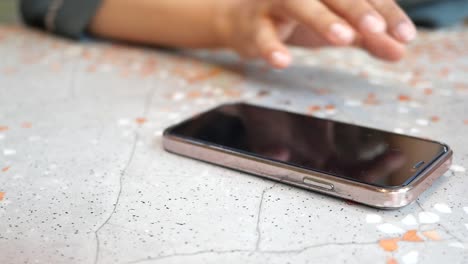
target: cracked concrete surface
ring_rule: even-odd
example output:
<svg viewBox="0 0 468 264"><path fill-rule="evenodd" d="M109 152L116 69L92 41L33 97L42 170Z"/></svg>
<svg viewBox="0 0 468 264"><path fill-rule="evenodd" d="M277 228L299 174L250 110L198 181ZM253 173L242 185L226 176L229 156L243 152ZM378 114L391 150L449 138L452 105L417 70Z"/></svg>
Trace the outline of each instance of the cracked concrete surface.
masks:
<svg viewBox="0 0 468 264"><path fill-rule="evenodd" d="M404 264L415 259L417 263L467 263L467 229L468 198L466 194L467 179L466 175L468 146L464 113L468 112L468 95L461 83L468 83L462 67L467 61L466 56L432 66L413 57L404 63L393 65L380 64L357 51L328 50L317 52L293 50L296 60L294 67L283 72L269 71L255 64L238 66L230 54L202 52L186 57L152 49L93 43L73 43L17 27L0 27L0 173L0 263L319 263L385 263L391 259ZM305 113L315 104L322 108L314 115L427 137L446 142L454 148L456 167L439 180L413 204L399 210L387 211L374 209L171 154L162 150L161 137L163 128L221 103L240 100ZM468 32L436 33L426 34L413 48L414 53L426 52L425 47L448 39L454 50L461 49L455 40L468 38ZM380 240L394 237L402 238L393 252L383 250ZM436 214L439 219L433 223L421 223L418 213L423 211ZM403 241L404 233L415 229L423 242ZM378 227L383 224L391 224L403 233L384 232ZM223 67L220 75L213 75L213 60ZM431 239L422 235L426 230L438 235L441 239ZM407 94L413 101L403 102L397 100L401 94ZM371 94L378 104L368 105L364 103ZM414 217L414 223L403 222L408 215ZM424 79L413 86L414 78ZM426 73L415 73L424 66ZM448 74L444 66L453 70ZM350 60L339 60L348 55Z"/></svg>
<svg viewBox="0 0 468 264"><path fill-rule="evenodd" d="M118 205L119 205L120 198L122 193L124 176L125 176L126 172L132 161L135 153L136 147L136 145L138 141L138 134L134 134L134 142L132 146L130 154L127 162L123 168L121 173L120 173L118 189L117 195L114 203L113 204L113 208L111 212L107 218L105 220L94 232L96 241L96 250L94 263L97 264L99 259L100 249L99 231L108 223L114 214Z"/></svg>

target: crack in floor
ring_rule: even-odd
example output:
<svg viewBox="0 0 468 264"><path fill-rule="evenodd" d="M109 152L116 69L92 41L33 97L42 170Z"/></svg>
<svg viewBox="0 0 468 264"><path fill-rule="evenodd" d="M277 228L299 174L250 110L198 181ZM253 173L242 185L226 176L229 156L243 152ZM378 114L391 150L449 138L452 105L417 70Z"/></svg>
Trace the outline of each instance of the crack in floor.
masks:
<svg viewBox="0 0 468 264"><path fill-rule="evenodd" d="M113 208L111 212L105 221L98 227L94 233L96 242L96 250L95 255L94 264L97 264L99 259L100 247L99 232L110 220L114 214L119 203L122 192L122 189L123 179L133 159L136 149L137 144L139 137L136 131L134 135L134 140L132 146L130 154L130 156L120 174L119 181L119 187L117 197L115 203L113 204Z"/></svg>
<svg viewBox="0 0 468 264"><path fill-rule="evenodd" d="M275 183L269 187L265 188L262 192L258 209L257 216L256 231L257 237L255 247L255 251L258 251L260 246L261 240L261 231L260 229L262 212L265 193L273 188L278 184L276 183Z"/></svg>
<svg viewBox="0 0 468 264"><path fill-rule="evenodd" d="M449 232L448 228L440 223L437 223L437 225L441 228L450 236L455 240L460 243L465 243L464 241L455 235L450 231ZM424 209L419 200L418 198L415 202L422 212L426 212L428 211Z"/></svg>
<svg viewBox="0 0 468 264"><path fill-rule="evenodd" d="M127 264L134 264L146 262L151 261L159 261L164 259L180 257L190 257L207 254L212 254L221 255L225 254L238 253L261 254L275 254L282 255L295 254L299 254L311 249L324 247L331 246L340 246L357 245L355 246L364 245L362 246L371 245L376 245L379 241L371 241L367 242L346 242L338 243L340 242L332 243L323 243L312 245L302 248L294 250L254 250L256 251L240 249L228 250L204 250L187 253L178 253L166 255L162 255L157 257L149 257L127 262Z"/></svg>
<svg viewBox="0 0 468 264"><path fill-rule="evenodd" d="M97 264L99 260L100 248L99 232L110 220L114 214L119 203L122 192L123 178L133 159L136 149L137 144L139 140L139 135L137 129L134 132L134 139L131 150L129 158L120 175L119 180L119 189L115 203L113 205L113 210L105 221L98 227L94 233L96 242L96 249L94 261L94 264ZM147 116L149 109L155 95L156 87L155 85L153 88L149 88L149 90L145 98L143 109L143 116ZM148 83L151 84L151 82Z"/></svg>

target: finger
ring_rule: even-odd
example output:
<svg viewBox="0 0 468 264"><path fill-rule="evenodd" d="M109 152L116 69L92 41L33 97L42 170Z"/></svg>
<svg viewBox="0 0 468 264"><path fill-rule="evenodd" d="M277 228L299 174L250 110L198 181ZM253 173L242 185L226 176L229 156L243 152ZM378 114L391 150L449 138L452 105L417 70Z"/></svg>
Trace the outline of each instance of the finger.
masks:
<svg viewBox="0 0 468 264"><path fill-rule="evenodd" d="M288 50L285 45L281 41L276 29L271 20L264 18L259 21L259 29L256 36L255 43L257 47L261 57L266 61L272 66L276 68L285 68L290 65L292 59L290 54Z"/></svg>
<svg viewBox="0 0 468 264"><path fill-rule="evenodd" d="M362 35L360 40L360 44L362 48L366 49L369 53L378 58L389 61L397 61L403 58L406 50L404 45L387 34L385 33L381 33L377 34L370 35Z"/></svg>
<svg viewBox="0 0 468 264"><path fill-rule="evenodd" d="M287 43L291 45L312 48L325 46L331 44L316 32L307 27L303 25L299 25L294 31L291 35L289 39L288 38Z"/></svg>
<svg viewBox="0 0 468 264"><path fill-rule="evenodd" d="M346 19L352 25L362 34L368 34L386 32L386 23L383 17L376 11L374 7L364 0L353 1L347 0L322 0L328 7L339 15Z"/></svg>
<svg viewBox="0 0 468 264"><path fill-rule="evenodd" d="M390 34L398 40L406 44L416 38L417 32L416 28L410 19L398 5L395 1L391 0L368 0L375 8L379 12L381 13L387 22L388 26L388 30Z"/></svg>
<svg viewBox="0 0 468 264"><path fill-rule="evenodd" d="M331 44L338 45L348 45L353 42L355 35L353 28L345 21L335 14L319 1L313 0L306 1L302 0L290 0L286 1L278 1L278 7L284 10L292 17L318 33Z"/></svg>

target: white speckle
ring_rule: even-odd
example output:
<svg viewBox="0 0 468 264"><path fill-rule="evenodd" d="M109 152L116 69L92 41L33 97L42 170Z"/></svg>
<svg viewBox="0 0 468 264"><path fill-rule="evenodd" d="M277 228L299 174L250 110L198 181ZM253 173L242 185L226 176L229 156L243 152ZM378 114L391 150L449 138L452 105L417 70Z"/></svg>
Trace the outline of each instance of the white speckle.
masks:
<svg viewBox="0 0 468 264"><path fill-rule="evenodd" d="M458 242L455 242L447 244L451 247L457 248L464 249L465 247L462 243Z"/></svg>
<svg viewBox="0 0 468 264"><path fill-rule="evenodd" d="M154 136L157 136L158 137L163 135L163 131L161 130L157 130L159 131L155 131Z"/></svg>
<svg viewBox="0 0 468 264"><path fill-rule="evenodd" d="M0 134L0 140L2 140L6 137L5 136L4 134Z"/></svg>
<svg viewBox="0 0 468 264"><path fill-rule="evenodd" d="M204 85L206 86L203 86L202 91L205 92L211 91L212 87L213 86L208 85Z"/></svg>
<svg viewBox="0 0 468 264"><path fill-rule="evenodd" d="M402 256L402 262L405 264L416 264L418 262L419 254L417 251L410 251L410 252Z"/></svg>
<svg viewBox="0 0 468 264"><path fill-rule="evenodd" d="M440 218L437 214L430 212L420 212L419 215L419 222L425 224L429 224L438 222L440 219Z"/></svg>
<svg viewBox="0 0 468 264"><path fill-rule="evenodd" d="M409 111L409 109L405 107L401 106L398 108L398 112L404 114L408 113Z"/></svg>
<svg viewBox="0 0 468 264"><path fill-rule="evenodd" d="M51 170L54 170L58 167L57 164L53 163L49 166L50 171Z"/></svg>
<svg viewBox="0 0 468 264"><path fill-rule="evenodd" d="M244 92L243 97L247 99L254 98L256 97L257 93L253 91L249 91L245 93Z"/></svg>
<svg viewBox="0 0 468 264"><path fill-rule="evenodd" d="M382 221L382 217L380 215L374 214L367 214L366 217L366 222L369 223L380 223Z"/></svg>
<svg viewBox="0 0 468 264"><path fill-rule="evenodd" d="M468 224L465 224L466 229L468 229Z"/></svg>
<svg viewBox="0 0 468 264"><path fill-rule="evenodd" d="M219 96L223 94L223 92L220 88L216 88L213 90L213 94L217 96Z"/></svg>
<svg viewBox="0 0 468 264"><path fill-rule="evenodd" d="M420 130L416 128L411 128L410 131L411 134L416 134L420 133Z"/></svg>
<svg viewBox="0 0 468 264"><path fill-rule="evenodd" d="M417 102L412 101L412 102L409 103L409 106L413 108L420 108L421 106L421 104Z"/></svg>
<svg viewBox="0 0 468 264"><path fill-rule="evenodd" d="M357 107L362 105L362 103L360 101L356 100L347 100L343 103L347 106L352 107Z"/></svg>
<svg viewBox="0 0 468 264"><path fill-rule="evenodd" d="M81 54L82 52L82 47L80 46L73 46L65 50L64 51L64 55L68 57L75 57Z"/></svg>
<svg viewBox="0 0 468 264"><path fill-rule="evenodd" d="M386 223L384 224L380 224L382 225L377 226L377 229L382 232L388 234L401 234L405 232L404 230L392 224Z"/></svg>
<svg viewBox="0 0 468 264"><path fill-rule="evenodd" d="M440 94L444 96L452 96L453 92L450 90L446 89L443 89L439 90Z"/></svg>
<svg viewBox="0 0 468 264"><path fill-rule="evenodd" d="M326 110L324 114L329 115L334 115L338 112L337 111L336 109L328 109L330 110Z"/></svg>
<svg viewBox="0 0 468 264"><path fill-rule="evenodd" d="M41 139L40 136L31 136L27 139L31 142L39 141Z"/></svg>
<svg viewBox="0 0 468 264"><path fill-rule="evenodd" d="M178 113L170 113L168 116L168 118L173 120L174 119L178 119L180 116L180 114Z"/></svg>
<svg viewBox="0 0 468 264"><path fill-rule="evenodd" d="M137 71L141 69L142 68L142 64L138 62L135 62L131 64L129 68L134 71Z"/></svg>
<svg viewBox="0 0 468 264"><path fill-rule="evenodd" d="M95 139L91 141L91 144L96 145L100 142L96 139Z"/></svg>
<svg viewBox="0 0 468 264"><path fill-rule="evenodd" d="M434 209L435 209L441 213L451 213L452 211L450 207L443 203L438 203L434 205Z"/></svg>
<svg viewBox="0 0 468 264"><path fill-rule="evenodd" d="M16 154L16 150L12 149L4 149L3 152L4 155L7 156L15 155Z"/></svg>
<svg viewBox="0 0 468 264"><path fill-rule="evenodd" d="M162 79L167 79L168 75L169 75L167 70L161 70L159 73L159 77Z"/></svg>
<svg viewBox="0 0 468 264"><path fill-rule="evenodd" d="M415 217L411 214L410 214L406 216L400 221L405 225L410 226L412 226L417 225L417 221Z"/></svg>
<svg viewBox="0 0 468 264"><path fill-rule="evenodd" d="M454 171L455 172L465 172L466 170L465 168L459 165L454 165L456 164L452 165L451 164L450 170Z"/></svg>
<svg viewBox="0 0 468 264"><path fill-rule="evenodd" d="M468 207L463 207L463 211L464 210L467 215L468 213Z"/></svg>
<svg viewBox="0 0 468 264"><path fill-rule="evenodd" d="M145 143L141 140L137 141L136 145L139 146L143 146L144 144Z"/></svg>
<svg viewBox="0 0 468 264"><path fill-rule="evenodd" d="M119 119L118 122L119 126L128 126L130 124L130 120L128 119Z"/></svg>
<svg viewBox="0 0 468 264"><path fill-rule="evenodd" d="M113 66L110 64L104 64L100 66L99 69L100 72L111 72L113 70Z"/></svg>
<svg viewBox="0 0 468 264"><path fill-rule="evenodd" d="M194 103L198 105L202 105L207 104L207 100L203 98L199 98L195 100Z"/></svg>
<svg viewBox="0 0 468 264"><path fill-rule="evenodd" d="M127 137L126 138L131 136L132 134L133 136L133 131L129 130L127 130L123 132L122 135L123 137Z"/></svg>
<svg viewBox="0 0 468 264"><path fill-rule="evenodd" d="M404 130L400 128L395 128L394 131L395 133L402 134L404 133Z"/></svg>
<svg viewBox="0 0 468 264"><path fill-rule="evenodd" d="M185 94L181 92L177 92L172 95L172 100L177 101L183 100L185 98Z"/></svg>
<svg viewBox="0 0 468 264"><path fill-rule="evenodd" d="M416 122L418 125L423 126L427 126L429 125L429 121L425 119L417 119Z"/></svg>
<svg viewBox="0 0 468 264"><path fill-rule="evenodd" d="M23 176L19 174L15 174L13 177L13 179L16 179L14 180L19 179L23 178Z"/></svg>
<svg viewBox="0 0 468 264"><path fill-rule="evenodd" d="M327 116L321 111L320 111L318 112L313 113L313 116L320 118L323 118Z"/></svg>

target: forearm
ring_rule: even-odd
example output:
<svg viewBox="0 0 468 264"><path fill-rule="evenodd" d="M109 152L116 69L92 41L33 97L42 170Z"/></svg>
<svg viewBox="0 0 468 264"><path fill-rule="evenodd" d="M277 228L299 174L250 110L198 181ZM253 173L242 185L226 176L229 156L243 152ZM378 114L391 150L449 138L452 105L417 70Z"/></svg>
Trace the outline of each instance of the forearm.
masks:
<svg viewBox="0 0 468 264"><path fill-rule="evenodd" d="M124 0L103 0L102 4L89 26L89 31L96 35L111 38L134 42L152 44L175 47L188 47L193 48L206 47L219 47L223 45L220 29L221 21L222 17L221 6L225 1L213 0L160 0L156 1L152 0L136 0L132 1Z"/></svg>

